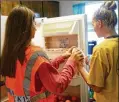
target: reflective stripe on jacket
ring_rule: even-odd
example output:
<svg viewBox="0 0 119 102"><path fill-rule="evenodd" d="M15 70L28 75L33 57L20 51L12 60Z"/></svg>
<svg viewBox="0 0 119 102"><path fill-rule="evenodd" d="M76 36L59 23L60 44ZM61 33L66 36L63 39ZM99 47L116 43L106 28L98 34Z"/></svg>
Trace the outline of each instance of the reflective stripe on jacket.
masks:
<svg viewBox="0 0 119 102"><path fill-rule="evenodd" d="M8 90L9 102L20 102L18 101L25 102L34 102L38 99L42 98L46 98L49 94L49 92L45 91L47 92L41 92L43 93L37 92L35 90L35 74L37 71L39 67L44 61L48 62L48 58L46 54L42 51L41 50L39 47L32 47L31 49L27 49L25 53L26 57L25 55L25 60L22 66L18 60L17 59L16 68L16 74L15 78L12 78L6 77L6 86ZM41 60L41 57L45 57L43 58Z"/></svg>

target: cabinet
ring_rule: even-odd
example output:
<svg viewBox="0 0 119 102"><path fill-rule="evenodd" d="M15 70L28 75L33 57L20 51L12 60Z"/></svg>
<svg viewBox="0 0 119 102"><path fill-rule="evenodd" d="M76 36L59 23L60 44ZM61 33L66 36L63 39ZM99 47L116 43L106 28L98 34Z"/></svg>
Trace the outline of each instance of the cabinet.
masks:
<svg viewBox="0 0 119 102"><path fill-rule="evenodd" d="M2 0L1 3L1 14L3 15L7 15L5 16L9 15L9 14L14 7L20 4L19 0L11 1L6 0Z"/></svg>
<svg viewBox="0 0 119 102"><path fill-rule="evenodd" d="M21 1L21 4L26 6L33 10L35 12L40 14L40 17L49 17L47 18L54 17L58 17L59 15L59 2L55 1Z"/></svg>
<svg viewBox="0 0 119 102"><path fill-rule="evenodd" d="M43 3L43 17L58 17L59 15L59 2L55 1L50 2L52 1L46 1L44 2Z"/></svg>
<svg viewBox="0 0 119 102"><path fill-rule="evenodd" d="M35 12L35 13L39 13L40 15L40 17L49 17L47 18L54 17L58 17L59 15L59 2L57 1L22 1L18 0L12 1L5 0L1 1L1 8L0 8L2 16L3 15L8 15L13 8L18 5L20 5L20 4L25 6L29 8Z"/></svg>
<svg viewBox="0 0 119 102"><path fill-rule="evenodd" d="M42 2L40 1L21 1L21 4L29 8L35 12L40 14L41 17L42 15Z"/></svg>

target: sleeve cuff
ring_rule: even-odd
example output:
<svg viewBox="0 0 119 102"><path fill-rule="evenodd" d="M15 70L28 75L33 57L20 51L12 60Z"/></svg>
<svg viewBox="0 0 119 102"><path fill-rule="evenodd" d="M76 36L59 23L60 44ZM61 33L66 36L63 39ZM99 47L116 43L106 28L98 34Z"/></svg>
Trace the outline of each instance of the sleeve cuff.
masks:
<svg viewBox="0 0 119 102"><path fill-rule="evenodd" d="M62 56L58 56L57 59L60 60L65 60L65 58L61 55Z"/></svg>

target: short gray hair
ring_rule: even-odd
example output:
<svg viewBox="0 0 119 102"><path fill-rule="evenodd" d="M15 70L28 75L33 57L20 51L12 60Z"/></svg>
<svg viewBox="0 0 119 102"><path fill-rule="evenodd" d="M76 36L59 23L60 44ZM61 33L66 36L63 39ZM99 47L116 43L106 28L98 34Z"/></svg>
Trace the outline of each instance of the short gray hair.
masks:
<svg viewBox="0 0 119 102"><path fill-rule="evenodd" d="M117 23L117 16L115 10L117 7L116 3L113 1L108 1L104 2L104 3L94 14L94 19L98 20L102 20L104 24L108 27L112 29L114 29Z"/></svg>

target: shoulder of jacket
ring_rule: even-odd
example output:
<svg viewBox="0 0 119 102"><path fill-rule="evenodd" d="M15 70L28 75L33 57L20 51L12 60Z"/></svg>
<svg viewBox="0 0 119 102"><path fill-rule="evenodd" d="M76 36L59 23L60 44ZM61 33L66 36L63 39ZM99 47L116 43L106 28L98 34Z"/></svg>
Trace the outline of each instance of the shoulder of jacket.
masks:
<svg viewBox="0 0 119 102"><path fill-rule="evenodd" d="M43 49L38 46L31 46L31 48L32 52L39 51L41 51Z"/></svg>

